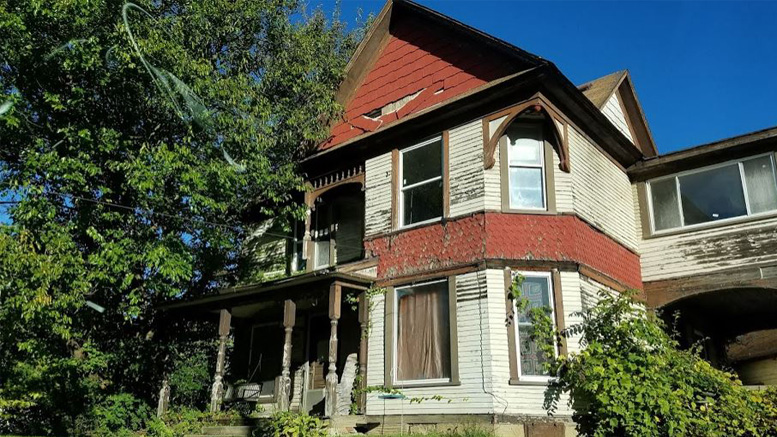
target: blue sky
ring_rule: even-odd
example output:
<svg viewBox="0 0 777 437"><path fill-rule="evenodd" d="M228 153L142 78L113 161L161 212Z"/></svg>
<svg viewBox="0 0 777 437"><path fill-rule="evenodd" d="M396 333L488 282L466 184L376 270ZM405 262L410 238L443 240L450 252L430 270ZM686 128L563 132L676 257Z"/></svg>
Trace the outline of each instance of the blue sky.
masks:
<svg viewBox="0 0 777 437"><path fill-rule="evenodd" d="M574 83L580 84L620 69L629 68L660 153L664 153L777 125L777 26L773 23L777 14L777 2L735 2L705 1L685 2L651 1L595 2L529 1L419 0L425 5L554 62ZM343 18L353 24L359 10L377 13L385 2L381 0L342 0ZM321 4L330 11L336 0L309 0L312 7ZM7 220L0 206L0 221Z"/></svg>
<svg viewBox="0 0 777 437"><path fill-rule="evenodd" d="M629 69L660 154L777 125L777 6L777 2L733 2L605 1L601 2L523 1L441 1L419 0L422 4L554 62L574 83L579 84L621 69ZM366 12L378 12L385 2L370 0L343 0L343 19L353 21L359 7ZM335 1L325 0L322 5L330 9Z"/></svg>

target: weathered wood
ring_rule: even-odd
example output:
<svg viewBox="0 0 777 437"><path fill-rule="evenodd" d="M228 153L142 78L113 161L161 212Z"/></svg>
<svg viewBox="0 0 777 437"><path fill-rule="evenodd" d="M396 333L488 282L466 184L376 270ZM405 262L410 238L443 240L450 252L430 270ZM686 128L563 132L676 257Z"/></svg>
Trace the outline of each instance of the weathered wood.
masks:
<svg viewBox="0 0 777 437"><path fill-rule="evenodd" d="M284 321L283 323L285 331L282 360L282 371L278 386L278 390L277 397L278 407L280 411L289 411L291 388L290 368L291 364L292 340L293 328L295 324L296 314L296 304L291 300L284 301Z"/></svg>
<svg viewBox="0 0 777 437"><path fill-rule="evenodd" d="M337 371L337 357L338 339L337 335L338 321L340 317L341 297L341 284L335 283L330 286L329 307L330 327L329 353L328 362L329 360L328 372L326 378L325 416L332 417L337 415L337 386L338 382Z"/></svg>
<svg viewBox="0 0 777 437"><path fill-rule="evenodd" d="M366 392L367 382L366 378L367 372L368 343L369 335L369 299L366 292L361 292L358 298L358 320L361 328L358 361L358 373L361 377L359 381L359 393L357 399L357 408L359 414L364 414L366 410Z"/></svg>
<svg viewBox="0 0 777 437"><path fill-rule="evenodd" d="M211 391L211 395L210 412L218 412L224 397L224 388L223 379L225 367L227 337L229 332L231 321L231 315L230 310L222 309L220 313L219 328L219 346L216 364L216 370Z"/></svg>
<svg viewBox="0 0 777 437"><path fill-rule="evenodd" d="M167 377L163 381L162 386L159 393L159 397L157 413L157 418L162 418L166 413L169 407L171 389Z"/></svg>

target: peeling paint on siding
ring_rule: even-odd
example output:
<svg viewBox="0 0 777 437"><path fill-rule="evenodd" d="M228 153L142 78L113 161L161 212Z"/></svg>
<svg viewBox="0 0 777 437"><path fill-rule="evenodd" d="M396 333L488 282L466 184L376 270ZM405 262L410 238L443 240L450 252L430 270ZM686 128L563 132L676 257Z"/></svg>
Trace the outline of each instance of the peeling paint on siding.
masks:
<svg viewBox="0 0 777 437"><path fill-rule="evenodd" d="M450 130L449 134L450 216L455 217L483 210L484 184L484 173L483 166L478 164L483 163L482 121L476 120Z"/></svg>
<svg viewBox="0 0 777 437"><path fill-rule="evenodd" d="M628 248L636 251L638 244L635 222L632 189L628 176L574 128L570 126L569 133L570 160L572 169L574 211L581 217Z"/></svg>
<svg viewBox="0 0 777 437"><path fill-rule="evenodd" d="M380 233L391 231L392 191L392 168L391 153L387 153L367 160L365 164L365 236L374 235Z"/></svg>
<svg viewBox="0 0 777 437"><path fill-rule="evenodd" d="M750 266L777 261L777 217L763 220L695 231L674 235L650 238L642 242L642 272L644 281L652 281L713 272L731 267Z"/></svg>

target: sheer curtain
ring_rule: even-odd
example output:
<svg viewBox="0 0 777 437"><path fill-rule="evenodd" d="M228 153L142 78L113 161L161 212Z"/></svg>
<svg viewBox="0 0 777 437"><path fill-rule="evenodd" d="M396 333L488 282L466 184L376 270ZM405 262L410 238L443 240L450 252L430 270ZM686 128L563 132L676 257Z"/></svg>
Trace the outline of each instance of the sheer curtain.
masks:
<svg viewBox="0 0 777 437"><path fill-rule="evenodd" d="M742 162L743 165L748 193L751 213L755 214L777 209L777 186L775 182L775 176L772 161L770 155Z"/></svg>
<svg viewBox="0 0 777 437"><path fill-rule="evenodd" d="M447 282L432 284L398 291L397 346L397 380L404 381L450 378L450 338Z"/></svg>

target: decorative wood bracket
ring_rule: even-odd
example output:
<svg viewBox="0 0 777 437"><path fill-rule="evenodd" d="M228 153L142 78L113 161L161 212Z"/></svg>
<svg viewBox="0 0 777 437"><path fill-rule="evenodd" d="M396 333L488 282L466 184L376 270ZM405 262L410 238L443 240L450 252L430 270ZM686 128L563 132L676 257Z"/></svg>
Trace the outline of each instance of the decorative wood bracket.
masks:
<svg viewBox="0 0 777 437"><path fill-rule="evenodd" d="M568 122L539 94L532 98L491 116L484 120L484 169L491 169L496 162L495 157L495 152L499 144L499 140L505 133L510 124L522 115L534 113L543 113L550 128L548 131L553 133L555 141L552 141L560 160L559 168L563 171L569 173L570 171L568 145ZM489 132L489 122L503 118L503 120L493 132Z"/></svg>

